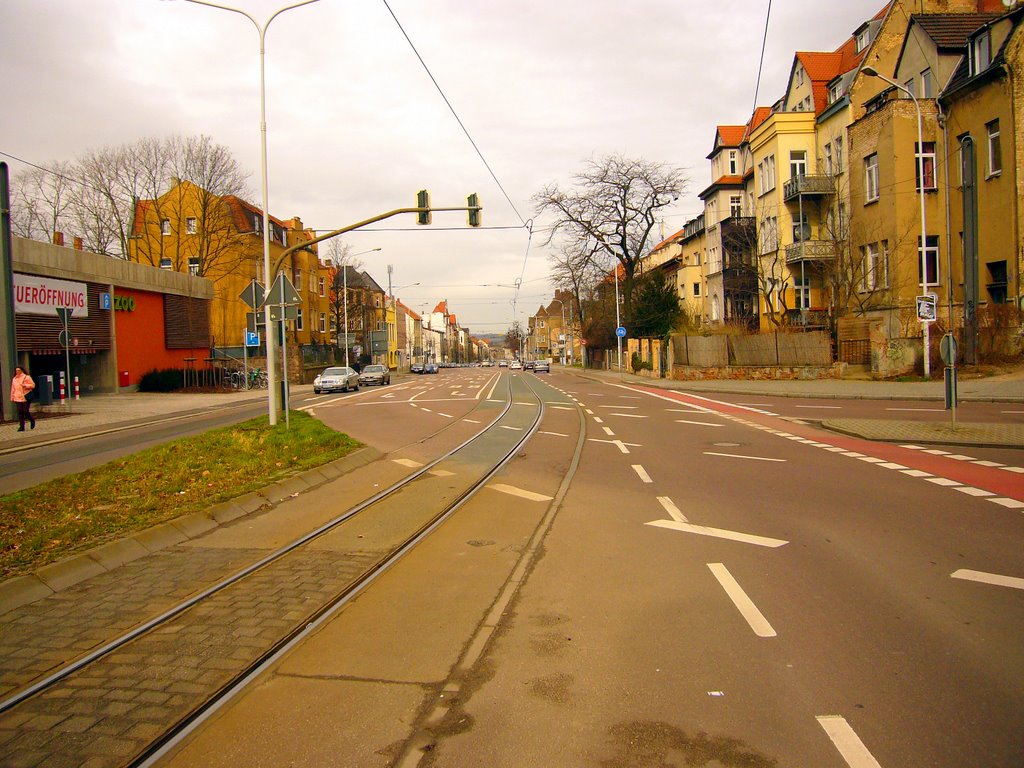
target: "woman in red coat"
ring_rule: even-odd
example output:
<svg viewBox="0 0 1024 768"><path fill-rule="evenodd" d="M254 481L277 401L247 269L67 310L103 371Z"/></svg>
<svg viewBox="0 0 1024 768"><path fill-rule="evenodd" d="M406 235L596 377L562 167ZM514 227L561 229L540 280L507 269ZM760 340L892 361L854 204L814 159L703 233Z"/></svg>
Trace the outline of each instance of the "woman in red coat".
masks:
<svg viewBox="0 0 1024 768"><path fill-rule="evenodd" d="M31 430L35 428L36 422L30 411L30 403L27 396L35 387L33 380L19 365L15 370L11 388L11 399L15 404L17 409L19 422L19 431L25 431L25 423L26 419L30 420Z"/></svg>

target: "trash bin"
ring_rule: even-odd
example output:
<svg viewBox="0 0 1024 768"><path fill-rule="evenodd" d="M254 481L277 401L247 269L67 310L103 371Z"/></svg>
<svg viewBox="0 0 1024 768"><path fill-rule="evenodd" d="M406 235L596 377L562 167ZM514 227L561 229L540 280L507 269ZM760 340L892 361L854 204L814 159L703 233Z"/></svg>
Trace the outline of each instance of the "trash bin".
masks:
<svg viewBox="0 0 1024 768"><path fill-rule="evenodd" d="M129 371L119 371L119 387L126 387L130 386Z"/></svg>
<svg viewBox="0 0 1024 768"><path fill-rule="evenodd" d="M52 377L48 375L39 376L37 383L37 403L41 406L48 406L53 404L53 388Z"/></svg>

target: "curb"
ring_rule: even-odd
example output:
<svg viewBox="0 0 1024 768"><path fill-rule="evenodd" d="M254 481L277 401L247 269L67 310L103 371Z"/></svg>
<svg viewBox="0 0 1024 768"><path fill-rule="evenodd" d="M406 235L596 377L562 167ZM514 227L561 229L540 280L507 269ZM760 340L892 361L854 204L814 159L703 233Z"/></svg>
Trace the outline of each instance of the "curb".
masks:
<svg viewBox="0 0 1024 768"><path fill-rule="evenodd" d="M0 583L0 615L64 590L85 580L111 571L123 565L168 547L202 536L219 527L256 512L267 510L306 491L319 487L380 458L384 454L375 448L364 446L349 455L276 482L263 489L215 505L202 512L193 513L156 525L120 539L108 542L42 567L31 573L13 577Z"/></svg>

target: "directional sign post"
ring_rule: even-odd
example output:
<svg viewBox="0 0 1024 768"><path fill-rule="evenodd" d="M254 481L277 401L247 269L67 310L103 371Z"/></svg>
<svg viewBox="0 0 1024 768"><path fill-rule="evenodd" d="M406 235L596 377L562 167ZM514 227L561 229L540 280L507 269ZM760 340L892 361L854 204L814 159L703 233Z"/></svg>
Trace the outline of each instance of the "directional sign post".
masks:
<svg viewBox="0 0 1024 768"><path fill-rule="evenodd" d="M284 320L289 319L298 319L298 306L301 300L294 286L283 271L277 278L264 300L263 304L269 307L271 320L274 324L274 331L279 329L281 334L281 351L283 371L282 390L282 403L285 414L286 428L290 427L286 335L284 331ZM272 391L270 396L274 399L275 395Z"/></svg>
<svg viewBox="0 0 1024 768"><path fill-rule="evenodd" d="M252 309L256 310L264 304L265 290L260 283L253 279L248 286L244 289L239 298Z"/></svg>

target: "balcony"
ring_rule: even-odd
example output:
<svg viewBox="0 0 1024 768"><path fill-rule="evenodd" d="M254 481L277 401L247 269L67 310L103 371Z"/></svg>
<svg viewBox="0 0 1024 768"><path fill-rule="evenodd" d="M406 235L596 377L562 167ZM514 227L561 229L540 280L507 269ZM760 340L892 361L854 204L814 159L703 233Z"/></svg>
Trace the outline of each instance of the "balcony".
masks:
<svg viewBox="0 0 1024 768"><path fill-rule="evenodd" d="M801 242L796 242L785 246L786 261L787 265L803 262L832 262L835 257L835 245L832 241L812 240L805 240Z"/></svg>
<svg viewBox="0 0 1024 768"><path fill-rule="evenodd" d="M784 184L783 190L784 200L788 202L795 200L802 196L828 196L836 193L832 177L817 175L813 176L801 175L792 178Z"/></svg>

